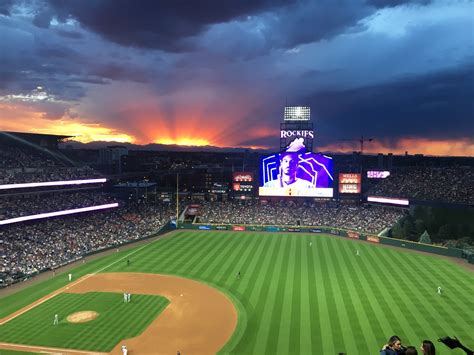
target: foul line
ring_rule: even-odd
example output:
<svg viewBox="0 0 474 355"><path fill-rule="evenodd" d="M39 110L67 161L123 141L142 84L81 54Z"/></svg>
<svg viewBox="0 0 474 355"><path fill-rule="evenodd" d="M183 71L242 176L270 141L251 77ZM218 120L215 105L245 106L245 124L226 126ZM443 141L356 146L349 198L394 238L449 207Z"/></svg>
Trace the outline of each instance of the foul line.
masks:
<svg viewBox="0 0 474 355"><path fill-rule="evenodd" d="M141 250L146 247L161 239L162 238L158 238L158 239L146 244L108 265L90 274L88 274L80 278L76 281L72 283L66 285L55 291L49 295L39 301L32 303L29 307L25 308L11 316L6 318L0 323L0 327L1 326L21 315L41 304L49 300L70 287L72 287L106 269Z"/></svg>
<svg viewBox="0 0 474 355"><path fill-rule="evenodd" d="M40 353L55 354L66 354L75 353L79 354L98 355L109 354L102 352L94 352L82 350L66 349L49 347L35 346L24 345L18 344L4 343L0 343L0 346L4 346L8 349L12 350L25 349L29 351L35 351L39 350Z"/></svg>

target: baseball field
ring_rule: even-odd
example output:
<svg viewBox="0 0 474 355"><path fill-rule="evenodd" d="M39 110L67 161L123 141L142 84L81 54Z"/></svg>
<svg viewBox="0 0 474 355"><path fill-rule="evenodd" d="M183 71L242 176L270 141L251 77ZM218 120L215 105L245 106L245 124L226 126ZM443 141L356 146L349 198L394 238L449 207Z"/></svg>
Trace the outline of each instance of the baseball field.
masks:
<svg viewBox="0 0 474 355"><path fill-rule="evenodd" d="M64 273L0 299L0 348L23 351L75 353L120 353L120 345L127 344L130 354L195 353L274 354L375 354L392 334L400 336L403 344L419 346L423 339L433 340L442 354L463 354L449 349L435 340L443 335L457 336L466 346L474 348L474 272L445 258L336 237L317 234L245 232L191 231L182 230L170 233L161 239L88 262L70 271L74 276L70 283ZM97 317L80 323L69 322L68 316L78 312L92 312ZM123 292L131 292L131 303L123 303ZM54 314L59 314L59 324L53 325ZM439 285L443 293L436 293Z"/></svg>

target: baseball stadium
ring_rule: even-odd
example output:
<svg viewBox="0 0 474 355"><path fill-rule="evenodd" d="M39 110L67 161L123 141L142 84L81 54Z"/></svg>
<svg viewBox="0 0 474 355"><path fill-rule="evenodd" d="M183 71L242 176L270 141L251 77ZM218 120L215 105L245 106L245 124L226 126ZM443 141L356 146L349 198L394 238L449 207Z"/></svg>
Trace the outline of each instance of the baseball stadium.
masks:
<svg viewBox="0 0 474 355"><path fill-rule="evenodd" d="M1 226L2 260L0 299L0 353L5 354L45 353L56 354L301 354L368 354L378 350L393 333L405 344L416 344L423 338L455 347L454 354L473 347L474 307L474 255L472 248L473 165L445 167L460 178L454 190L445 189L442 169L395 166L406 157L387 156L387 170L375 169L381 157L363 156L354 170L344 157L310 153L311 122L282 123L282 130L295 133L282 140L280 154L234 154L233 159L253 160L246 171L235 171L222 164L218 175L201 174L171 161L160 171L149 171L145 180L137 180L137 173L104 174L90 166L77 164L71 153L59 148L66 136L2 132L1 149L5 175L2 188ZM429 180L429 188L421 190L416 181ZM306 181L299 184L285 184L290 179ZM230 154L215 153L214 160ZM178 162L182 153L171 158Z"/></svg>

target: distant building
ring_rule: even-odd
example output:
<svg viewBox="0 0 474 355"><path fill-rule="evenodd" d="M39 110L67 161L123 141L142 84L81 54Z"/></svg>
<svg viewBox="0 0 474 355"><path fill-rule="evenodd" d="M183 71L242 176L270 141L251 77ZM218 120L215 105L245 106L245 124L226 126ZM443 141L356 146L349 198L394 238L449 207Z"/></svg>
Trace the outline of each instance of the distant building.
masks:
<svg viewBox="0 0 474 355"><path fill-rule="evenodd" d="M128 148L124 146L108 146L105 148L100 149L99 154L99 165L103 166L108 173L122 173L122 156L128 156Z"/></svg>

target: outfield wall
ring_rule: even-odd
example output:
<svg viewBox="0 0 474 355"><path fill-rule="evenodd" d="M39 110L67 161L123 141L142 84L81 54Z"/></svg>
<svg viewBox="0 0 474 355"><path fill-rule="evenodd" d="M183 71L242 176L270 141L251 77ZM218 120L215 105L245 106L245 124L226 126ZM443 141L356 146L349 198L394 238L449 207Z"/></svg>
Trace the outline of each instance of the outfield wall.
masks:
<svg viewBox="0 0 474 355"><path fill-rule="evenodd" d="M211 230L246 231L282 232L324 233L329 234L376 243L388 245L431 253L446 256L460 258L464 257L462 249L444 247L398 239L378 236L361 232L357 232L340 228L325 227L291 226L265 225L241 225L219 224L180 224L178 229ZM474 258L468 258L469 263L474 263Z"/></svg>

